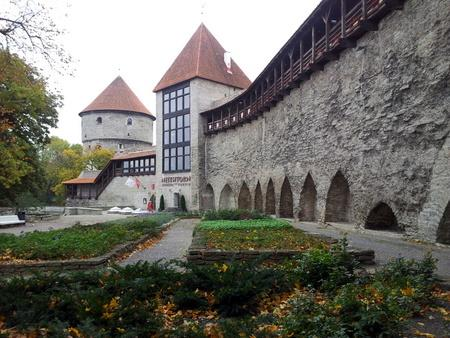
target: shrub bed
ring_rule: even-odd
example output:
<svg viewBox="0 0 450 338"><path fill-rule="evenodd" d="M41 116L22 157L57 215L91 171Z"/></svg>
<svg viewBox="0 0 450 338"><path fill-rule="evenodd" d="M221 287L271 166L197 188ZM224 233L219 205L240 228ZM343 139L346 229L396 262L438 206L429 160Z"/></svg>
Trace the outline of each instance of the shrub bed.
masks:
<svg viewBox="0 0 450 338"><path fill-rule="evenodd" d="M274 250L298 250L302 251L312 248L322 248L326 247L326 243L319 239L309 235L298 229L293 228L288 221L269 218L265 219L235 220L225 220L203 221L196 227L195 236L200 238L199 241L204 245L206 249L234 250L255 250L259 249Z"/></svg>
<svg viewBox="0 0 450 338"><path fill-rule="evenodd" d="M145 235L158 235L161 230L161 226L174 217L170 214L160 214L142 218L130 218L85 226L76 226L69 228L44 232L31 232L18 236L10 234L0 234L0 261L23 260L48 260L88 258L98 256L106 253L119 244L126 242L135 240Z"/></svg>
<svg viewBox="0 0 450 338"><path fill-rule="evenodd" d="M235 220L256 219L270 219L271 217L264 214L258 211L252 210L252 211L245 209L233 209L229 210L211 210L204 213L204 220Z"/></svg>
<svg viewBox="0 0 450 338"><path fill-rule="evenodd" d="M34 335L85 337L137 336L180 337L378 337L397 336L402 333L404 321L432 302L434 260L429 257L420 262L396 260L373 276L357 275L357 263L347 254L345 243L341 243L332 250L319 250L303 254L288 264L280 265L264 265L259 262L226 264L210 266L197 266L179 262L174 265L140 264L92 272L60 274L0 280L0 333L7 335Z"/></svg>
<svg viewBox="0 0 450 338"><path fill-rule="evenodd" d="M217 220L209 221L203 220L197 227L197 229L204 230L231 230L229 229L238 230L252 230L258 228L273 229L288 228L292 228L292 225L288 222L284 220L272 219L251 219L249 220Z"/></svg>

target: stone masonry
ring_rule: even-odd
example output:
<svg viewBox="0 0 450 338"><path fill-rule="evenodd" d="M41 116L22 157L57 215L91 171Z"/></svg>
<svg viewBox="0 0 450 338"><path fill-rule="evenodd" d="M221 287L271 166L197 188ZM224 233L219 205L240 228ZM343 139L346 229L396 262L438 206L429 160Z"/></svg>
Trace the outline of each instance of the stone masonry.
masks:
<svg viewBox="0 0 450 338"><path fill-rule="evenodd" d="M199 158L199 168L204 167L205 173L201 185L201 194L212 194L206 187L210 183L214 192L214 206L218 209L222 190L227 184L232 188L235 204L244 181L250 189L254 202L256 185L260 184L265 205L268 180L274 180L276 213L280 211L281 186L287 177L292 192L294 217L300 212L300 198L306 177L310 173L317 192L317 220L325 221L327 197L333 177L340 171L349 186L349 209L344 220L364 227L369 212L381 201L389 205L395 215L399 226L407 235L435 242L437 229L450 198L450 85L450 7L447 0L407 0L402 10L392 12L380 22L378 31L368 32L358 40L356 48L344 50L339 59L326 64L323 71L316 72L269 111L250 123L205 138L203 158Z"/></svg>
<svg viewBox="0 0 450 338"><path fill-rule="evenodd" d="M82 138L84 149L93 149L98 145L111 149L115 151L119 151L118 147L119 143L123 145L122 151L136 151L148 149L152 145L153 139L153 120L148 114L132 112L112 111L95 111L91 112L84 112L80 114L82 119ZM132 120L132 124L128 126L127 121L130 117ZM102 124L96 123L99 116L102 120Z"/></svg>

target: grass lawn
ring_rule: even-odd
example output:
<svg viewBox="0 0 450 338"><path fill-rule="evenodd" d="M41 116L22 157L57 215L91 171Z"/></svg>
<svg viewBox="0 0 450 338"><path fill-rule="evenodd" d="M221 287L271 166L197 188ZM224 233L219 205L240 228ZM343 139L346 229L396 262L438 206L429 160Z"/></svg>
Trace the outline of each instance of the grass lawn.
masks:
<svg viewBox="0 0 450 338"><path fill-rule="evenodd" d="M206 245L206 247L211 249L232 250L252 250L263 249L278 250L282 249L303 251L312 248L326 248L327 244L322 241L307 234L300 230L293 228L289 222L283 220L271 219L256 219L252 220L231 221L227 220L209 221L202 221L196 229Z"/></svg>
<svg viewBox="0 0 450 338"><path fill-rule="evenodd" d="M144 218L130 218L85 226L72 226L74 227L44 232L34 232L28 233L18 236L10 234L0 234L0 261L23 260L42 260L75 259L95 257L106 253L113 249L116 245L129 241L135 240L146 234L151 234L158 235L161 230L161 225L169 221L173 216L170 214L160 214Z"/></svg>

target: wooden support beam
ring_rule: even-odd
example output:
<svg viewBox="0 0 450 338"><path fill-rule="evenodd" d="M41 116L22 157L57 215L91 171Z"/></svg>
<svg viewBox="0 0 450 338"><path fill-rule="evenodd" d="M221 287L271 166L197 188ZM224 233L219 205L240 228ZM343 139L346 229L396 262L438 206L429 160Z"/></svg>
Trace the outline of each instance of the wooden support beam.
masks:
<svg viewBox="0 0 450 338"><path fill-rule="evenodd" d="M311 31L312 46L311 51L311 63L314 63L315 61L315 49L316 45L315 38L315 27L313 24Z"/></svg>
<svg viewBox="0 0 450 338"><path fill-rule="evenodd" d="M363 21L367 19L367 0L361 0L361 7L362 13L361 12L362 17L361 15Z"/></svg>
<svg viewBox="0 0 450 338"><path fill-rule="evenodd" d="M300 74L303 73L303 39L301 39L300 42L300 59L299 57L300 63Z"/></svg>
<svg viewBox="0 0 450 338"><path fill-rule="evenodd" d="M328 52L330 48L329 38L330 30L329 24L330 20L329 19L331 11L331 7L330 6L323 17L322 15L322 20L324 21L325 31L325 52Z"/></svg>
<svg viewBox="0 0 450 338"><path fill-rule="evenodd" d="M275 66L274 68L274 78L273 95L274 97L277 91L277 70Z"/></svg>
<svg viewBox="0 0 450 338"><path fill-rule="evenodd" d="M289 57L290 63L289 68L290 66L289 71L289 82L292 83L293 77L293 55L294 51L292 48L289 52Z"/></svg>
<svg viewBox="0 0 450 338"><path fill-rule="evenodd" d="M341 39L345 39L346 37L346 20L347 6L346 8L347 3L345 2L348 0L341 0Z"/></svg>

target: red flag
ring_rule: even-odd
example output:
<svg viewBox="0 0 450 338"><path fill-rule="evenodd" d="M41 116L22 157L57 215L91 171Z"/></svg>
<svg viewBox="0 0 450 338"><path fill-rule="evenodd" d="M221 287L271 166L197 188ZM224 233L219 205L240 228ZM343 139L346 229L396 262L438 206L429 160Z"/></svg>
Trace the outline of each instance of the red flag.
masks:
<svg viewBox="0 0 450 338"><path fill-rule="evenodd" d="M139 189L141 184L142 184L138 178L136 176L135 178L135 184L138 189Z"/></svg>

